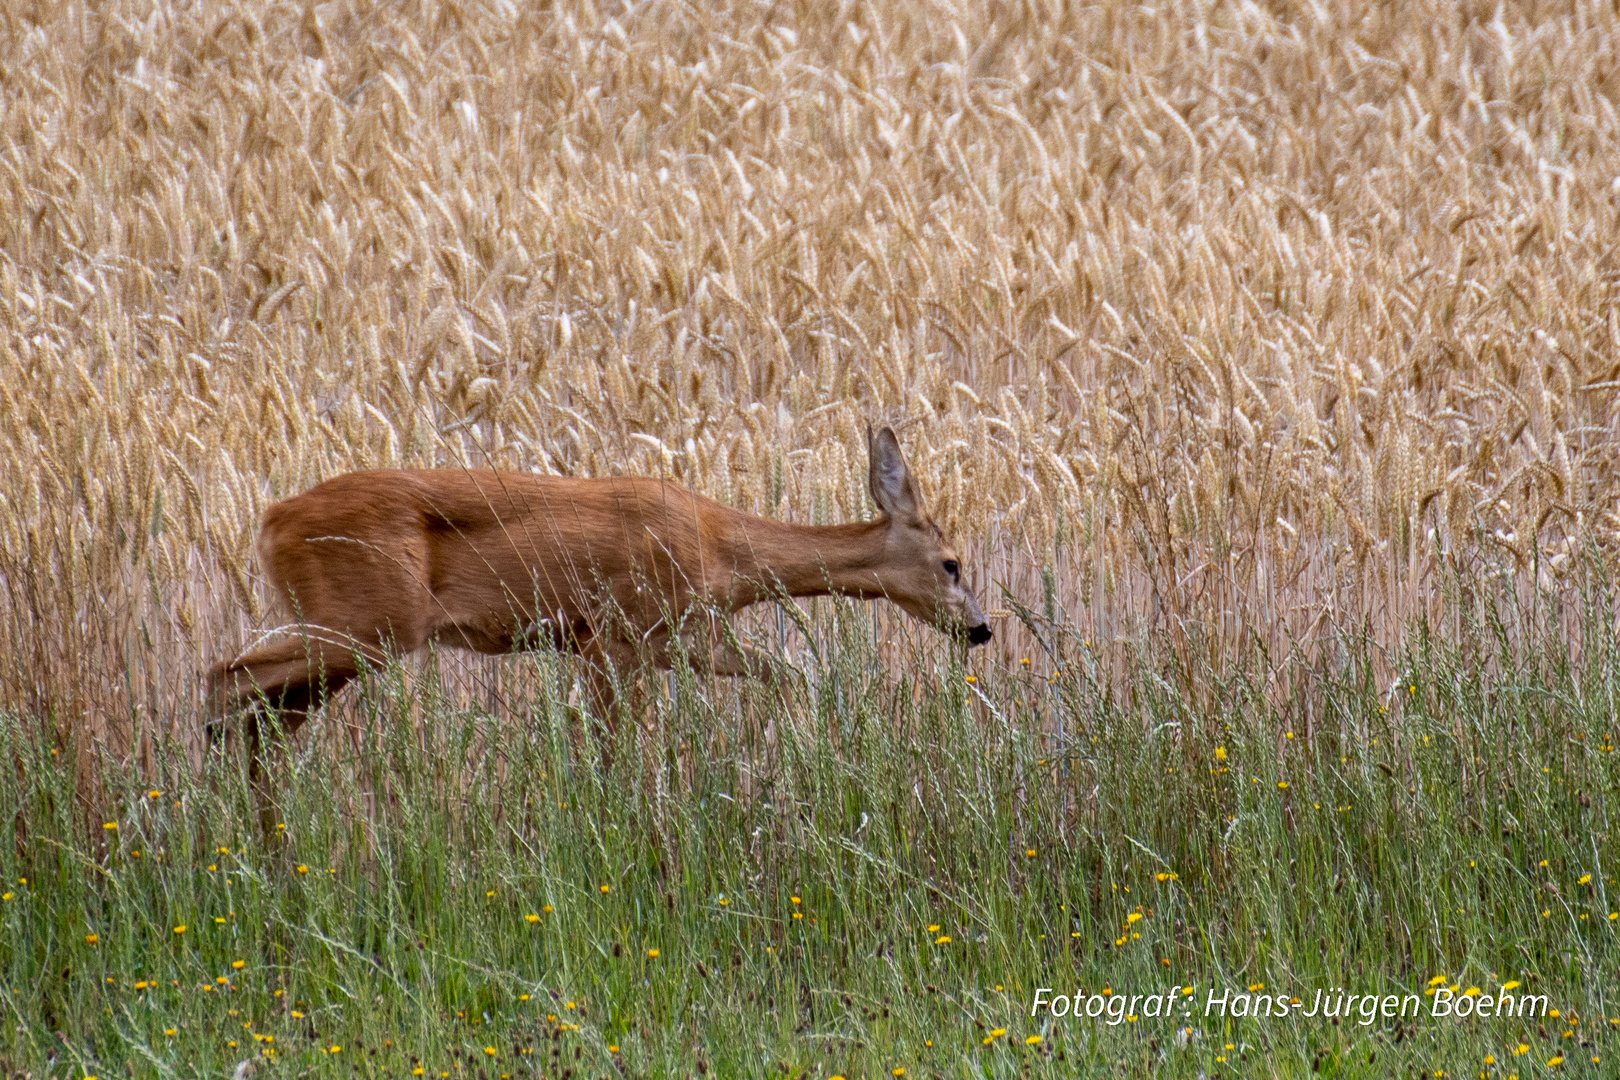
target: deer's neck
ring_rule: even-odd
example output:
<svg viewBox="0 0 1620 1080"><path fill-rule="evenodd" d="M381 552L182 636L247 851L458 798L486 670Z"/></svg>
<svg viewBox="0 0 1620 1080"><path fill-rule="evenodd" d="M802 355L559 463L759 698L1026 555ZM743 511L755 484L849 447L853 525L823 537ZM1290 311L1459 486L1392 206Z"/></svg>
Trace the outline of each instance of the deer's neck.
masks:
<svg viewBox="0 0 1620 1080"><path fill-rule="evenodd" d="M797 525L740 514L730 537L730 559L735 569L730 590L733 605L739 608L766 598L782 587L789 595L804 597L834 593L870 598L883 593L878 573L886 557L888 522L884 520L824 526Z"/></svg>

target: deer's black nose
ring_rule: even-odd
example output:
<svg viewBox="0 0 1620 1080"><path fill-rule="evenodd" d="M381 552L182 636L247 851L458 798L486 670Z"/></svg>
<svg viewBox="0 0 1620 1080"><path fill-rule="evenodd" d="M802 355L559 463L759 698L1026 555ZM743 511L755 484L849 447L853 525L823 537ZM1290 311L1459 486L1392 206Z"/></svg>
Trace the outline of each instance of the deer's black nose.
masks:
<svg viewBox="0 0 1620 1080"><path fill-rule="evenodd" d="M968 628L968 638L971 645L980 645L990 641L994 633L988 624L981 624Z"/></svg>

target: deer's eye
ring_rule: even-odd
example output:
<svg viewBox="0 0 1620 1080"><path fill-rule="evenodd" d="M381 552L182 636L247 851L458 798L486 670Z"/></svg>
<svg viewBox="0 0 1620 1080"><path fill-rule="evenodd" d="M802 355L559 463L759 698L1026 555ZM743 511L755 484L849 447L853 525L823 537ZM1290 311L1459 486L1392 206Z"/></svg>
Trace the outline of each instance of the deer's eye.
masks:
<svg viewBox="0 0 1620 1080"><path fill-rule="evenodd" d="M954 579L958 577L960 569L958 561L954 560L945 560L943 563L943 568L946 573Z"/></svg>

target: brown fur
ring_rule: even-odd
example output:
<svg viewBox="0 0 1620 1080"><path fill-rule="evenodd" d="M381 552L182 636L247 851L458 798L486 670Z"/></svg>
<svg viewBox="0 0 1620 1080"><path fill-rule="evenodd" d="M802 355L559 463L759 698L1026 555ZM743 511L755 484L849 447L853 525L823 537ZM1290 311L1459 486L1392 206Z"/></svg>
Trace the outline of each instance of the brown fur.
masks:
<svg viewBox="0 0 1620 1080"><path fill-rule="evenodd" d="M608 661L625 671L643 661L668 668L676 633L696 666L718 674L770 673L769 660L721 639L712 620L782 591L795 597L836 593L863 598L887 596L919 619L986 641L990 632L973 594L948 569L956 558L925 511L890 428L870 436L872 493L884 515L872 521L821 527L791 525L739 512L668 482L642 477L582 479L474 470L369 471L341 475L268 509L257 544L262 565L299 624L300 632L216 666L209 678L215 716L241 709L263 694L291 731L321 702L391 650L404 655L433 641L497 655L546 639L592 660L598 710L612 724Z"/></svg>

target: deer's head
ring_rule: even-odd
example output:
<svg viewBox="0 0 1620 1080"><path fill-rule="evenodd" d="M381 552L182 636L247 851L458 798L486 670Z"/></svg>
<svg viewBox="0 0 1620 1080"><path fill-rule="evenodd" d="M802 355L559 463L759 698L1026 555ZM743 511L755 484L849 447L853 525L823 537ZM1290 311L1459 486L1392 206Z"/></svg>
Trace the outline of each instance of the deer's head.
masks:
<svg viewBox="0 0 1620 1080"><path fill-rule="evenodd" d="M886 556L880 575L887 596L917 619L966 638L973 646L989 641L993 635L978 601L965 583L959 557L925 510L917 485L903 457L893 430L886 426L875 433L868 427L870 494L888 521Z"/></svg>

